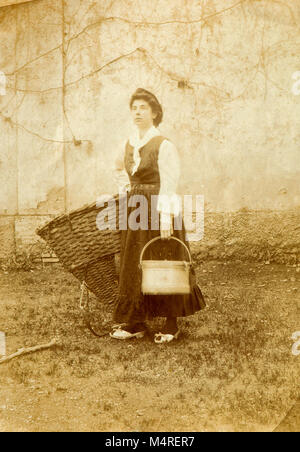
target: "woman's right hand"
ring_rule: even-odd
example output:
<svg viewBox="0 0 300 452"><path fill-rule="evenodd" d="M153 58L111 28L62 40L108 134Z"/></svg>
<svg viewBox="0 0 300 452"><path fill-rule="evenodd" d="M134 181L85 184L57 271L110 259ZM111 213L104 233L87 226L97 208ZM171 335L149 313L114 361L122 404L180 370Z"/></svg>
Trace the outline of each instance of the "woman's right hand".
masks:
<svg viewBox="0 0 300 452"><path fill-rule="evenodd" d="M165 240L170 239L174 232L172 223L160 221L160 235L162 240Z"/></svg>

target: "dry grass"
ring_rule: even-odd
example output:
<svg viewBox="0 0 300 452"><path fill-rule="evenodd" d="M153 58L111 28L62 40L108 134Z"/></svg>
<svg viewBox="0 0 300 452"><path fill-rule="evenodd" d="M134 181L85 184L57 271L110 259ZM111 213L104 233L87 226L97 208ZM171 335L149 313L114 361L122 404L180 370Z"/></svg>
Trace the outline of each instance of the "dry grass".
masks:
<svg viewBox="0 0 300 452"><path fill-rule="evenodd" d="M60 336L61 347L22 357L0 367L0 431L269 431L275 428L296 400L299 393L299 358L291 354L291 334L300 329L299 316L300 273L297 267L236 262L229 263L208 262L197 265L198 279L209 304L208 308L192 317L180 320L182 335L180 340L163 347L153 344L153 334L163 320L159 319L149 325L149 335L141 341L119 342L107 337L97 339L86 330L78 307L79 285L75 279L58 267L0 274L0 295L1 299L0 330L6 331L9 354L20 347L46 342L55 336ZM110 314L98 304L98 315L102 325L109 326Z"/></svg>

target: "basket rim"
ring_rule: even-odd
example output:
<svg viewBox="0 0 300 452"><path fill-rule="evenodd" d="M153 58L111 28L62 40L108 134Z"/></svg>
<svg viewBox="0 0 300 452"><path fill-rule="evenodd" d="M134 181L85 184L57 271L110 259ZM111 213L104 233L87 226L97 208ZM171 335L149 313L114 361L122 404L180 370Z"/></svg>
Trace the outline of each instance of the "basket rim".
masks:
<svg viewBox="0 0 300 452"><path fill-rule="evenodd" d="M190 265L192 265L190 262L181 260L152 260L148 259L150 260L143 260L141 264L140 264L142 268L154 268L158 270L160 269L158 268L173 268L171 267L185 268Z"/></svg>
<svg viewBox="0 0 300 452"><path fill-rule="evenodd" d="M96 209L97 210L102 211L100 210L104 208L104 206L100 207L97 207L97 203L95 200L94 202L89 204L85 204L81 207L77 209L71 211L67 213L67 212L64 213L57 216L42 226L41 226L36 229L36 233L43 238L43 234L47 233L48 230L61 222L68 221L69 221L78 214L87 213ZM114 194L116 195L112 195L110 199L113 199L118 200L119 198L119 194ZM107 201L106 200L105 204L109 202Z"/></svg>

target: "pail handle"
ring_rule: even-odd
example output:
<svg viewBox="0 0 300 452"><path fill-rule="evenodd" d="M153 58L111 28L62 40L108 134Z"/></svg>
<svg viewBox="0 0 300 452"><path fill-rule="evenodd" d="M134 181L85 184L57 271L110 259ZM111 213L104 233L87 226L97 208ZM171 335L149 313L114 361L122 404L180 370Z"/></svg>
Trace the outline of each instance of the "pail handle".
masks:
<svg viewBox="0 0 300 452"><path fill-rule="evenodd" d="M148 246L149 246L154 242L158 240L162 240L160 236L152 239L143 247L140 258L140 265L142 264L142 260L144 253ZM176 237L171 236L170 239L175 240L182 244L185 248L189 256L190 262L191 265L192 263L192 259L191 254L186 244Z"/></svg>

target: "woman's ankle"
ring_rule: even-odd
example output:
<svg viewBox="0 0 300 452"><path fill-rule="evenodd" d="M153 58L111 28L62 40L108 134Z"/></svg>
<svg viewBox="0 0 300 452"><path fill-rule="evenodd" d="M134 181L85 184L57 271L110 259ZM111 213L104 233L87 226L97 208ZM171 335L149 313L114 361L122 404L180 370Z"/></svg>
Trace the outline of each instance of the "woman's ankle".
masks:
<svg viewBox="0 0 300 452"><path fill-rule="evenodd" d="M173 335L178 331L177 318L173 317L168 317L170 318L167 318L164 326L162 332L164 334L173 334Z"/></svg>
<svg viewBox="0 0 300 452"><path fill-rule="evenodd" d="M141 332L146 330L146 326L145 323L141 322L137 322L139 323L134 323L126 325L123 329L133 334L134 333L136 333Z"/></svg>

